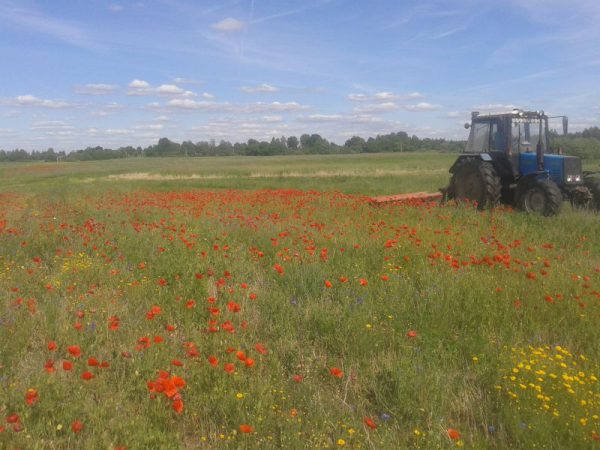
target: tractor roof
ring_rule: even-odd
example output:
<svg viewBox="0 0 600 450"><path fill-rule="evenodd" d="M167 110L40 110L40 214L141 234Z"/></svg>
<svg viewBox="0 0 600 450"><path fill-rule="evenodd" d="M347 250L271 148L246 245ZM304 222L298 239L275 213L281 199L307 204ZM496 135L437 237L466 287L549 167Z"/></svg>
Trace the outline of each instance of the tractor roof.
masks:
<svg viewBox="0 0 600 450"><path fill-rule="evenodd" d="M482 114L477 111L472 111L472 119L499 117L525 118L538 118L545 117L544 111L526 111L518 109L513 109L512 111L494 112L487 112Z"/></svg>

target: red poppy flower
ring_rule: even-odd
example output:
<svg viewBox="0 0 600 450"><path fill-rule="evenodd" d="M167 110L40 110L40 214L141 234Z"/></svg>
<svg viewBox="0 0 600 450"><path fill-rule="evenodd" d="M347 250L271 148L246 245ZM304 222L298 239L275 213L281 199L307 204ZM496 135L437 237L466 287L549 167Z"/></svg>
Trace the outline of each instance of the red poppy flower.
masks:
<svg viewBox="0 0 600 450"><path fill-rule="evenodd" d="M377 427L376 423L370 418L368 417L364 417L363 421L365 425L372 429L376 429Z"/></svg>
<svg viewBox="0 0 600 450"><path fill-rule="evenodd" d="M182 367L184 364L180 360L174 359L171 361L171 365L178 366L178 367Z"/></svg>
<svg viewBox="0 0 600 450"><path fill-rule="evenodd" d="M99 365L99 361L95 358L91 357L92 358L89 358L87 362L88 366L97 366Z"/></svg>
<svg viewBox="0 0 600 450"><path fill-rule="evenodd" d="M362 278L361 279L360 277L359 282L361 286L365 286L368 285L368 281L366 279Z"/></svg>
<svg viewBox="0 0 600 450"><path fill-rule="evenodd" d="M216 367L218 364L218 359L213 355L209 355L207 359L211 366Z"/></svg>
<svg viewBox="0 0 600 450"><path fill-rule="evenodd" d="M236 357L241 361L245 361L246 359L246 354L242 351L237 351L236 353Z"/></svg>
<svg viewBox="0 0 600 450"><path fill-rule="evenodd" d="M82 352L79 346L75 345L68 347L68 352L72 355L77 358L81 356L82 354Z"/></svg>
<svg viewBox="0 0 600 450"><path fill-rule="evenodd" d="M230 311L235 313L239 312L241 308L240 305L235 302L231 301L230 301L227 306L229 310Z"/></svg>
<svg viewBox="0 0 600 450"><path fill-rule="evenodd" d="M324 283L326 288L331 288L333 286L331 282L332 281L327 280L326 279Z"/></svg>
<svg viewBox="0 0 600 450"><path fill-rule="evenodd" d="M255 346L255 348L257 351L263 355L267 355L268 353L268 351L262 344L258 343Z"/></svg>
<svg viewBox="0 0 600 450"><path fill-rule="evenodd" d="M179 414L180 414L183 412L184 406L182 399L178 398L178 399L173 400L172 407L175 412Z"/></svg>
<svg viewBox="0 0 600 450"><path fill-rule="evenodd" d="M340 369L336 367L334 367L330 369L330 374L338 378L343 378L344 374L344 372Z"/></svg>
<svg viewBox="0 0 600 450"><path fill-rule="evenodd" d="M55 368L54 367L54 361L52 360L47 360L47 361L44 366L44 370L49 373L50 373L54 372Z"/></svg>
<svg viewBox="0 0 600 450"><path fill-rule="evenodd" d="M12 424L20 422L20 418L18 414L13 414L6 417L6 422Z"/></svg>
<svg viewBox="0 0 600 450"><path fill-rule="evenodd" d="M91 372L87 371L85 371L81 376L82 379L87 381L92 379L94 376Z"/></svg>
<svg viewBox="0 0 600 450"><path fill-rule="evenodd" d="M73 364L71 361L65 360L62 364L63 370L68 371L72 370L73 366Z"/></svg>
<svg viewBox="0 0 600 450"><path fill-rule="evenodd" d="M256 300L257 298L257 294L253 293L251 293L250 292L249 297L252 300Z"/></svg>
<svg viewBox="0 0 600 450"><path fill-rule="evenodd" d="M254 360L251 358L246 358L244 361L246 367L252 367L254 364Z"/></svg>
<svg viewBox="0 0 600 450"><path fill-rule="evenodd" d="M31 406L35 404L39 399L38 391L32 388L29 388L26 392L25 396L25 400L27 404Z"/></svg>
<svg viewBox="0 0 600 450"><path fill-rule="evenodd" d="M241 425L240 425L239 429L241 433L251 433L254 431L254 427L251 426L247 424L243 424Z"/></svg>
<svg viewBox="0 0 600 450"><path fill-rule="evenodd" d="M447 430L447 434L449 438L453 440L457 440L460 439L461 435L459 431L455 429L451 428L448 428Z"/></svg>
<svg viewBox="0 0 600 450"><path fill-rule="evenodd" d="M176 327L173 325L169 325L171 324L167 325L166 326L166 330L170 332L171 332L175 331Z"/></svg>
<svg viewBox="0 0 600 450"><path fill-rule="evenodd" d="M273 268L281 275L285 274L283 273L285 272L283 267L279 264L274 264Z"/></svg>
<svg viewBox="0 0 600 450"><path fill-rule="evenodd" d="M291 378L297 383L301 383L303 380L303 376L299 375L295 375Z"/></svg>
<svg viewBox="0 0 600 450"><path fill-rule="evenodd" d="M224 366L224 370L229 373L231 374L232 373L235 371L235 367L233 363L226 363Z"/></svg>
<svg viewBox="0 0 600 450"><path fill-rule="evenodd" d="M76 420L72 423L71 428L74 433L78 433L83 430L84 426L84 425L81 421L77 420Z"/></svg>
<svg viewBox="0 0 600 450"><path fill-rule="evenodd" d="M116 316L111 316L109 319L109 324L108 326L110 330L114 331L118 329L120 324L120 319Z"/></svg>
<svg viewBox="0 0 600 450"><path fill-rule="evenodd" d="M57 345L55 341L49 341L47 345L47 347L49 351L53 351L57 349Z"/></svg>
<svg viewBox="0 0 600 450"><path fill-rule="evenodd" d="M414 330L409 330L406 334L407 337L409 338L413 338L417 337L418 333Z"/></svg>

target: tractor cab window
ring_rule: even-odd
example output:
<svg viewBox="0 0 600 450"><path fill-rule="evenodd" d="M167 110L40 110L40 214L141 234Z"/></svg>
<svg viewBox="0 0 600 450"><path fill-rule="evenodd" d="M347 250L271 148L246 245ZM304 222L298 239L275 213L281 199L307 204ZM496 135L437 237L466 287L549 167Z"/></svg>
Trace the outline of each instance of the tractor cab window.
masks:
<svg viewBox="0 0 600 450"><path fill-rule="evenodd" d="M492 150L499 151L506 151L507 143L506 135L505 135L502 123L493 123L491 126L491 146Z"/></svg>
<svg viewBox="0 0 600 450"><path fill-rule="evenodd" d="M466 149L466 152L478 153L485 152L489 152L490 134L490 123L482 122L474 122L471 127L468 141Z"/></svg>
<svg viewBox="0 0 600 450"><path fill-rule="evenodd" d="M540 136L540 119L527 119L525 120L513 120L512 131L512 145L513 151L523 152L521 153L535 152L538 143L542 138L542 144L545 149L545 127L542 127L542 135Z"/></svg>

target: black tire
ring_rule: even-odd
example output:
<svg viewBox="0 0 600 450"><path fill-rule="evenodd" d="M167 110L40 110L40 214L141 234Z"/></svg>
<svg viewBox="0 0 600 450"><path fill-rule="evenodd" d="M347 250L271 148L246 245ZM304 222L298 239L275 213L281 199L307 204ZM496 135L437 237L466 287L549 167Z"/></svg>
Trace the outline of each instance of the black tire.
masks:
<svg viewBox="0 0 600 450"><path fill-rule="evenodd" d="M589 189L592 194L592 200L590 206L596 210L596 211L600 211L600 174L588 174L584 176L584 185Z"/></svg>
<svg viewBox="0 0 600 450"><path fill-rule="evenodd" d="M460 200L466 200L477 201L477 206L479 210L495 207L499 202L501 195L501 181L496 171L491 163L476 159L464 159L456 164L450 183L448 190L448 197Z"/></svg>
<svg viewBox="0 0 600 450"><path fill-rule="evenodd" d="M559 188L553 181L545 179L533 179L526 179L519 183L517 187L517 204L518 208L526 212L540 214L544 216L551 216L559 214L562 204L562 194Z"/></svg>

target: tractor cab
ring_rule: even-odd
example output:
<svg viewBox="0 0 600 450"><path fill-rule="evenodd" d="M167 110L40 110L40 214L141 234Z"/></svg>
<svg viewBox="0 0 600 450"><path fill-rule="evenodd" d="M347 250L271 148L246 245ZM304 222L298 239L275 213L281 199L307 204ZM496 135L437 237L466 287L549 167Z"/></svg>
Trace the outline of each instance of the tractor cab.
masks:
<svg viewBox="0 0 600 450"><path fill-rule="evenodd" d="M480 208L487 203L493 204L499 202L514 203L525 210L549 215L558 213L563 197L577 205L589 203L592 198L591 192L584 184L580 158L563 155L561 149L551 147L550 135L559 133L558 129L549 130L549 119L561 119L563 135L568 132L568 120L566 116L549 117L542 111L525 111L516 109L510 112L483 114L472 112L471 123L465 124L465 128L470 129L469 138L464 152L449 170L453 175L450 185L447 190L449 197L476 199Z"/></svg>

